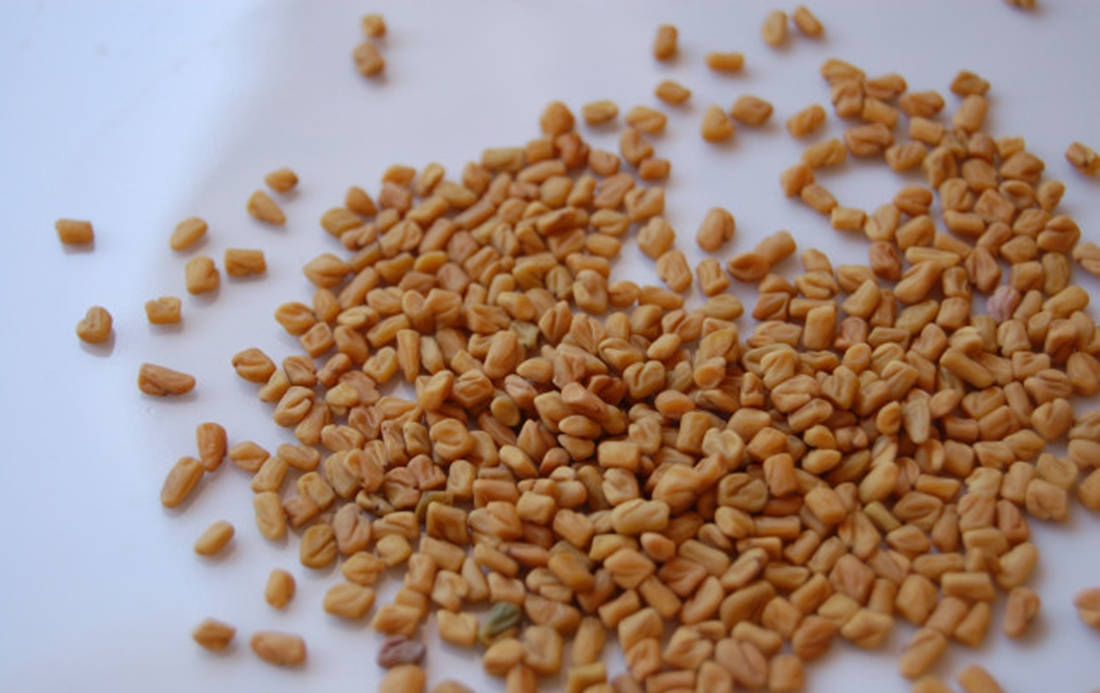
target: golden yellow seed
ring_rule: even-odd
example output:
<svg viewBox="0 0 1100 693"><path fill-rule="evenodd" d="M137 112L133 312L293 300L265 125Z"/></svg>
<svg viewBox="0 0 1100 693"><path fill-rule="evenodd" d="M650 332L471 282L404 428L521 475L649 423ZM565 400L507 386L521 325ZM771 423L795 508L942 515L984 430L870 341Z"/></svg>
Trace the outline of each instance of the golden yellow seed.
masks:
<svg viewBox="0 0 1100 693"><path fill-rule="evenodd" d="M264 179L266 184L275 191L281 193L286 193L293 189L298 183L298 176L292 169L284 167L273 171L265 175Z"/></svg>
<svg viewBox="0 0 1100 693"><path fill-rule="evenodd" d="M196 217L190 217L180 222L175 228L170 237L170 247L174 250L178 251L187 249L199 241L207 233L207 224L203 219Z"/></svg>
<svg viewBox="0 0 1100 693"><path fill-rule="evenodd" d="M303 664L306 658L306 647L304 641L298 636L270 631L259 631L253 635L250 641L251 649L262 659L272 664L283 666L299 666Z"/></svg>
<svg viewBox="0 0 1100 693"><path fill-rule="evenodd" d="M374 43L370 41L366 41L357 45L353 52L352 57L356 68L363 76L371 77L379 74L385 69L385 62Z"/></svg>
<svg viewBox="0 0 1100 693"><path fill-rule="evenodd" d="M242 249L230 248L225 250L224 263L226 273L232 276L239 277L263 274L266 270L266 264L263 251L256 249Z"/></svg>
<svg viewBox="0 0 1100 693"><path fill-rule="evenodd" d="M236 630L233 626L217 620L208 618L198 625L192 632L192 637L199 645L208 650L215 651L224 650L230 643L235 635Z"/></svg>
<svg viewBox="0 0 1100 693"><path fill-rule="evenodd" d="M386 35L387 27L384 19L382 15L378 13L370 13L362 17L361 25L364 35L370 38L379 38Z"/></svg>
<svg viewBox="0 0 1100 693"><path fill-rule="evenodd" d="M761 126L769 119L773 111L773 107L771 103L752 95L741 95L733 105L731 109L731 116L736 120L744 124L754 126Z"/></svg>
<svg viewBox="0 0 1100 693"><path fill-rule="evenodd" d="M233 537L234 531L233 525L225 521L217 521L205 530L196 541L194 548L195 552L201 555L210 556L220 552Z"/></svg>
<svg viewBox="0 0 1100 693"><path fill-rule="evenodd" d="M718 105L711 105L705 110L701 126L701 134L704 140L711 142L724 142L733 136L735 129L733 122L725 112Z"/></svg>
<svg viewBox="0 0 1100 693"><path fill-rule="evenodd" d="M150 300L145 303L145 310L148 322L151 324L172 324L179 323L181 319L181 302L179 298L166 296Z"/></svg>
<svg viewBox="0 0 1100 693"><path fill-rule="evenodd" d="M655 95L663 101L671 105L680 105L686 102L691 97L691 90L673 80L667 79L659 82L655 89Z"/></svg>
<svg viewBox="0 0 1100 693"><path fill-rule="evenodd" d="M147 394L157 396L182 395L191 391L195 385L195 379L190 375L161 366L145 363L139 368L138 386L141 391Z"/></svg>
<svg viewBox="0 0 1100 693"><path fill-rule="evenodd" d="M214 291L220 285L220 275L212 258L205 256L201 256L190 259L185 266L185 284L188 292L194 295Z"/></svg>
<svg viewBox="0 0 1100 693"><path fill-rule="evenodd" d="M110 337L112 326L112 317L106 309L100 306L93 306L88 309L85 316L76 324L76 334L84 342L95 344L102 343Z"/></svg>
<svg viewBox="0 0 1100 693"><path fill-rule="evenodd" d="M767 14L761 29L761 35L765 43L773 47L778 47L786 41L788 31L787 28L787 17L786 13L780 10L773 10Z"/></svg>
<svg viewBox="0 0 1100 693"><path fill-rule="evenodd" d="M92 226L90 222L81 220L65 219L58 219L55 223L55 228L60 241L64 244L71 245L79 245L92 243L94 240L94 234Z"/></svg>
<svg viewBox="0 0 1100 693"><path fill-rule="evenodd" d="M806 36L816 38L821 36L824 31L824 27L814 14L805 5L799 5L792 14L792 19L797 28Z"/></svg>
<svg viewBox="0 0 1100 693"><path fill-rule="evenodd" d="M267 194L260 190L256 190L249 198L247 202L246 208L250 215L262 222L274 225L281 225L285 223L286 219L285 215L280 207Z"/></svg>
<svg viewBox="0 0 1100 693"><path fill-rule="evenodd" d="M658 26L656 35L653 46L653 54L656 59L664 61L672 59L676 55L677 47L678 32L675 26L666 24Z"/></svg>
<svg viewBox="0 0 1100 693"><path fill-rule="evenodd" d="M716 71L732 73L733 72L738 72L743 68L744 62L744 57L742 53L738 52L710 52L705 55L705 60L709 68Z"/></svg>

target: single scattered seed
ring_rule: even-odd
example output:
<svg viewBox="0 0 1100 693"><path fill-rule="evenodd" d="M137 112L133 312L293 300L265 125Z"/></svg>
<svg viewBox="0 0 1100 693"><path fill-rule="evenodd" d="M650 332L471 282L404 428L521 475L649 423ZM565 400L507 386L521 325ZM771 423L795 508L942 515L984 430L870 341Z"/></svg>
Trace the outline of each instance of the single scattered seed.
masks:
<svg viewBox="0 0 1100 693"><path fill-rule="evenodd" d="M220 283L220 276L213 259L205 256L199 256L188 261L185 266L185 284L188 292L195 295L216 290Z"/></svg>
<svg viewBox="0 0 1100 693"><path fill-rule="evenodd" d="M1006 601L1003 631L1009 637L1018 638L1023 636L1038 613L1041 603L1039 596L1031 589L1024 587L1016 587L1011 590Z"/></svg>
<svg viewBox="0 0 1100 693"><path fill-rule="evenodd" d="M773 10L767 14L761 29L761 35L765 43L773 47L777 47L783 44L786 40L788 31L787 28L787 17L786 13L780 10Z"/></svg>
<svg viewBox="0 0 1100 693"><path fill-rule="evenodd" d="M190 494L203 476L203 469L200 462L190 457L181 457L170 470L164 482L161 492L161 502L165 507L174 508L181 504Z"/></svg>
<svg viewBox="0 0 1100 693"><path fill-rule="evenodd" d="M225 521L217 521L205 530L195 543L194 548L195 552L201 555L207 556L211 556L221 551L232 538L234 533L234 529L232 525Z"/></svg>
<svg viewBox="0 0 1100 693"><path fill-rule="evenodd" d="M588 125L599 125L613 120L618 114L619 108L613 101L607 100L597 100L584 105L582 109L582 116Z"/></svg>
<svg viewBox="0 0 1100 693"><path fill-rule="evenodd" d="M705 60L709 68L716 71L731 73L741 71L744 64L744 57L742 53L738 52L710 52L706 54Z"/></svg>
<svg viewBox="0 0 1100 693"><path fill-rule="evenodd" d="M792 14L792 19L797 28L806 36L815 38L821 36L824 31L824 27L814 14L805 5L801 5L796 8Z"/></svg>
<svg viewBox="0 0 1100 693"><path fill-rule="evenodd" d="M76 334L84 342L96 344L106 341L110 336L112 328L112 317L106 309L100 306L91 306L85 316L76 324Z"/></svg>
<svg viewBox="0 0 1100 693"><path fill-rule="evenodd" d="M1065 157L1068 162L1080 171L1087 175L1094 176L1100 174L1100 157L1095 150L1078 141L1070 143L1065 152Z"/></svg>
<svg viewBox="0 0 1100 693"><path fill-rule="evenodd" d="M286 193L293 189L298 184L298 176L292 169L284 167L273 171L265 175L264 180L267 185L278 193Z"/></svg>
<svg viewBox="0 0 1100 693"><path fill-rule="evenodd" d="M708 211L696 234L696 239L699 247L709 252L715 252L725 243L733 238L736 226L734 216L724 208L714 207Z"/></svg>
<svg viewBox="0 0 1100 693"><path fill-rule="evenodd" d="M772 104L758 97L750 95L741 95L734 104L731 110L731 116L736 120L744 124L754 126L761 126L769 119L773 111Z"/></svg>
<svg viewBox="0 0 1100 693"><path fill-rule="evenodd" d="M1081 621L1094 628L1100 628L1100 588L1090 588L1078 592L1074 599L1074 603Z"/></svg>
<svg viewBox="0 0 1100 693"><path fill-rule="evenodd" d="M180 251L189 248L199 241L206 233L208 229L207 224L203 219L196 217L189 217L180 222L175 228L170 237L170 246L173 250Z"/></svg>
<svg viewBox="0 0 1100 693"><path fill-rule="evenodd" d="M989 89L989 83L978 75L968 70L961 70L955 77L950 86L951 91L961 96L976 95L984 95Z"/></svg>
<svg viewBox="0 0 1100 693"><path fill-rule="evenodd" d="M151 324L175 324L180 322L181 318L181 302L179 298L167 296L149 300L145 304L145 310L148 322Z"/></svg>
<svg viewBox="0 0 1100 693"><path fill-rule="evenodd" d="M655 40L653 46L653 55L658 60L664 61L672 59L677 54L677 46L678 32L675 26L666 24L658 26Z"/></svg>
<svg viewBox="0 0 1100 693"><path fill-rule="evenodd" d="M1003 693L1003 689L989 673L986 669L979 665L975 664L971 664L958 673L957 677L957 681L966 693Z"/></svg>
<svg viewBox="0 0 1100 693"><path fill-rule="evenodd" d="M58 219L55 223L55 228L59 238L62 243L68 245L80 245L92 243L94 240L94 235L92 224L88 221L68 219Z"/></svg>
<svg viewBox="0 0 1100 693"><path fill-rule="evenodd" d="M232 276L240 277L266 273L266 264L262 250L256 249L240 249L230 248L225 251L224 262L226 273Z"/></svg>
<svg viewBox="0 0 1100 693"><path fill-rule="evenodd" d="M725 112L717 105L711 105L706 110L703 117L701 128L701 134L704 140L711 142L719 142L727 140L733 136L735 128L733 122Z"/></svg>
<svg viewBox="0 0 1100 693"><path fill-rule="evenodd" d="M290 634L268 631L261 631L254 634L250 641L251 649L263 660L274 665L291 667L303 665L306 658L306 648L304 640L298 636Z"/></svg>
<svg viewBox="0 0 1100 693"><path fill-rule="evenodd" d="M138 386L141 391L147 394L157 396L176 396L185 394L194 389L195 381L193 376L158 365L143 363L139 369Z"/></svg>
<svg viewBox="0 0 1100 693"><path fill-rule="evenodd" d="M363 76L370 77L380 74L385 69L385 61L372 41L364 41L357 46L353 51L352 57L356 68Z"/></svg>
<svg viewBox="0 0 1100 693"><path fill-rule="evenodd" d="M655 89L655 95L664 102L673 105L681 105L691 98L691 90L673 80L667 79L660 82Z"/></svg>
<svg viewBox="0 0 1100 693"><path fill-rule="evenodd" d="M384 18L381 14L375 13L370 13L363 16L361 23L363 34L369 38L379 38L386 35L387 29Z"/></svg>
<svg viewBox="0 0 1100 693"><path fill-rule="evenodd" d="M803 137L812 133L819 129L825 123L826 117L826 113L823 107L819 104L812 104L792 115L786 122L786 127L789 133L795 137Z"/></svg>
<svg viewBox="0 0 1100 693"><path fill-rule="evenodd" d="M193 639L203 648L212 651L221 651L227 648L236 634L236 629L228 624L208 617L191 631Z"/></svg>
<svg viewBox="0 0 1100 693"><path fill-rule="evenodd" d="M250 215L262 222L273 225L281 225L285 223L286 219L285 215L280 207L267 194L260 190L256 190L249 198L246 207Z"/></svg>
<svg viewBox="0 0 1100 693"><path fill-rule="evenodd" d="M294 579L288 572L278 569L273 569L269 575L264 592L265 602L277 609L283 609L293 597L296 587Z"/></svg>

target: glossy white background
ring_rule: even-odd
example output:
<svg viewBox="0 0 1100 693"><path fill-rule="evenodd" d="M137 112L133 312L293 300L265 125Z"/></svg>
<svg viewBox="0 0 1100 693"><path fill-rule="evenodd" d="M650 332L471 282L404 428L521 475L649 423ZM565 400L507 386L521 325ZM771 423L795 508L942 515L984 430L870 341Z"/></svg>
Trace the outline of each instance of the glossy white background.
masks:
<svg viewBox="0 0 1100 693"><path fill-rule="evenodd" d="M838 261L866 262L865 243L831 230L818 215L782 197L775 179L801 149L781 128L785 117L808 103L829 101L816 67L829 55L845 58L875 74L898 70L914 89L946 90L958 68L972 68L992 81L990 125L994 134L1021 134L1068 188L1064 205L1094 242L1100 215L1099 183L1076 174L1060 156L1072 138L1100 147L1100 89L1094 75L1100 6L1086 0L1041 0L1040 12L1020 13L999 0L812 3L827 29L823 41L792 34L784 50L769 49L758 36L769 2L551 2L65 2L8 3L0 30L0 156L5 204L0 274L6 329L0 417L5 435L3 523L6 558L0 581L0 680L5 690L285 690L328 687L371 691L380 676L373 659L380 640L366 625L341 623L320 611L321 597L338 572L310 573L298 564L296 544L271 545L254 530L247 477L229 463L204 481L181 512L165 511L157 500L163 476L176 457L192 453L194 424L208 419L223 422L233 442L252 439L271 449L288 438L228 364L235 350L257 345L280 360L298 347L271 319L277 304L311 295L299 266L319 252L339 248L316 223L352 183L374 188L388 164L441 162L453 173L485 146L519 144L537 136L537 116L546 100L559 97L575 108L597 97L658 106L651 92L660 78L674 77L695 91L688 107L670 110L669 132L654 139L659 154L674 162L666 212L694 261L694 229L709 206L725 205L737 216L737 235L722 259L779 228L789 228L802 246L817 245ZM1043 611L1030 637L1011 643L999 634L1001 599L987 645L975 652L955 645L934 671L948 677L970 661L982 661L1010 691L1087 691L1100 685L1100 635L1079 623L1069 601L1076 590L1100 582L1100 522L1075 504L1068 527L1033 526L1043 556L1034 584L1043 598ZM899 627L884 654L862 654L842 645L807 669L808 691L907 691L894 663L910 629ZM196 253L221 257L225 247L262 247L270 268L262 280L224 280L214 298L192 298L183 291L183 262ZM728 104L747 91L773 101L777 116L761 131L741 127L733 143L715 147L698 138L698 121L708 103ZM873 209L907 181L880 165L850 163L821 177L844 204ZM294 166L303 183L285 204L286 229L264 228L244 214L244 201L269 169ZM309 663L298 671L277 670L253 658L246 639L260 627L302 632L309 644ZM353 71L350 58L363 13L377 8L387 16L386 78L369 82ZM439 643L428 626L430 683L452 676L480 691L502 690L466 652ZM177 401L140 396L133 381L144 359L196 374L197 391ZM188 631L209 614L239 627L236 647L214 656L193 646ZM72 327L93 302L108 307L115 319L115 338L104 348L79 344ZM190 546L204 526L222 517L238 526L230 551L213 560L195 557ZM94 220L97 239L92 253L61 248L51 225L59 215ZM261 598L267 572L278 565L298 577L298 594L285 613L272 611ZM166 243L173 224L189 214L205 217L211 232L198 250L176 255ZM146 325L142 302L164 294L184 297L181 329ZM669 20L679 26L681 54L673 64L657 64L649 53L655 25ZM713 49L743 50L748 68L739 76L715 76L701 61ZM653 265L629 245L612 276L653 281ZM613 130L581 130L595 144L614 149ZM830 111L828 137L843 129Z"/></svg>

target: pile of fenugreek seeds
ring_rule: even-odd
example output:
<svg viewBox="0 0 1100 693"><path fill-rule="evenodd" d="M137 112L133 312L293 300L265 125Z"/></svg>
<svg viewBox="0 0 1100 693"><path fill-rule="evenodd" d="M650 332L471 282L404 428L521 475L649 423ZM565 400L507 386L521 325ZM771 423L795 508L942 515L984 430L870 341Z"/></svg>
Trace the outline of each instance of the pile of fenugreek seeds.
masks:
<svg viewBox="0 0 1100 693"><path fill-rule="evenodd" d="M910 91L900 74L869 78L854 65L833 58L820 67L838 117L854 121L843 137L810 146L778 183L845 232L866 234L868 264L835 266L817 249L800 252L801 273L789 279L771 270L798 250L793 236L781 230L746 252L689 267L664 212L663 180L671 170L645 136L665 129L666 115L646 106L628 111L618 154L586 146L569 107L552 101L540 117L541 136L520 147L488 149L451 181L439 164L389 167L376 197L355 186L320 221L348 249L348 255L320 254L303 268L316 289L311 301L283 303L274 318L303 348L278 363L256 348L232 356L232 365L300 442L270 452L249 441L230 446L220 424L204 423L196 430L198 457L181 457L164 480L161 502L176 507L226 457L251 474L256 526L266 540L300 529L300 562L318 570L338 561L343 580L325 595L324 610L391 635L377 655L387 693L425 690L419 629L430 619L444 641L479 649L482 666L515 693L538 690L539 677L558 675L572 639L564 680L568 693L802 690L805 663L821 657L838 637L860 648L880 648L899 619L918 626L901 653L898 670L922 693L951 690L926 674L952 641L976 648L987 635L994 596L1006 592L1004 633L1019 638L1037 615L1041 600L1026 585L1039 557L1028 523L1065 521L1074 495L1089 510L1100 511L1100 410L1075 412L1069 398L1100 394L1100 331L1086 312L1090 296L1071 281L1072 263L1100 275L1100 246L1081 242L1077 224L1057 210L1063 189L1021 139L985 133L987 81L965 70L952 81L953 109L937 91ZM896 172L920 167L927 184L906 186L874 211L843 207L815 178L815 170L843 163L848 155L882 160ZM743 96L729 112L713 105L702 116L701 137L715 142L772 117L771 103ZM610 280L612 262L632 230L665 286ZM292 667L306 660L305 641L290 633L256 632L250 646L268 662ZM699 247L718 254L736 235L733 215L714 207L694 235ZM145 363L138 386L152 396L190 392L194 377ZM212 258L188 261L185 284L193 294L217 288L220 276ZM231 248L223 262L231 276L265 272L263 252ZM209 619L193 631L200 646L223 649L235 635L233 626ZM828 114L816 103L788 117L787 130L799 138L821 127ZM232 539L234 527L217 521L195 542L195 552L214 555ZM111 315L95 306L76 330L88 342L108 338ZM286 221L277 202L258 190L246 204L251 215L273 225ZM375 605L375 586L383 572L404 565L403 584L391 603ZM294 596L294 578L276 569L263 595L280 609ZM968 693L1001 691L985 669L973 664L957 677ZM180 300L165 296L145 304L150 323L179 321ZM760 293L747 329L730 281L755 283ZM172 233L171 248L187 248L206 232L206 222L192 217ZM600 656L610 632L624 652L627 671L611 676ZM1075 597L1082 620L1100 628L1099 587ZM787 40L787 15L773 11L761 31L770 46ZM677 29L661 26L652 52L659 61L677 54ZM1065 156L1087 174L1100 168L1098 154L1075 142ZM615 103L599 100L580 109L589 125L617 118ZM57 231L67 244L92 240L87 222L61 221ZM688 87L664 80L655 94L671 106L690 99ZM706 62L714 70L741 70L741 53L710 53ZM792 13L796 28L812 38L824 28L803 6ZM277 194L294 188L298 176L286 168L265 178ZM361 70L382 60L369 42L354 53ZM396 380L413 385L413 400L382 393ZM385 32L381 17L372 14L363 24L371 37ZM706 300L688 308L684 296L697 283ZM431 689L439 693L469 690L449 680ZM1044 449L1068 438L1065 457Z"/></svg>

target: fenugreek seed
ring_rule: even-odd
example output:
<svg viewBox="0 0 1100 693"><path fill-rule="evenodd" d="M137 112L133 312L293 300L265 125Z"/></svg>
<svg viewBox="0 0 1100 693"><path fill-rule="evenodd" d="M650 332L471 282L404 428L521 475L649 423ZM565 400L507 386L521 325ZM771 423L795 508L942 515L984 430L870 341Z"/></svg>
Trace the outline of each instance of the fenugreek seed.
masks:
<svg viewBox="0 0 1100 693"><path fill-rule="evenodd" d="M276 609L283 609L293 597L295 590L295 581L289 573L283 570L275 569L269 575L264 592L265 601Z"/></svg>
<svg viewBox="0 0 1100 693"><path fill-rule="evenodd" d="M899 672L908 679L915 679L927 672L943 654L947 645L947 640L943 634L931 628L921 628L915 632L907 644L899 662Z"/></svg>
<svg viewBox="0 0 1100 693"><path fill-rule="evenodd" d="M814 183L814 176L812 168L802 161L787 169L781 174L780 179L781 188L786 196L791 197L800 194L803 189L808 185Z"/></svg>
<svg viewBox="0 0 1100 693"><path fill-rule="evenodd" d="M824 30L823 25L809 9L802 4L796 8L792 14L792 19L798 29L806 36L815 38L821 36Z"/></svg>
<svg viewBox="0 0 1100 693"><path fill-rule="evenodd" d="M286 517L278 494L273 491L263 491L256 494L253 499L255 521L260 532L265 538L275 541L286 535Z"/></svg>
<svg viewBox="0 0 1100 693"><path fill-rule="evenodd" d="M1100 588L1088 588L1077 593L1074 599L1074 605L1078 611L1078 615L1082 622L1094 628L1100 628Z"/></svg>
<svg viewBox="0 0 1100 693"><path fill-rule="evenodd" d="M673 80L664 80L659 83L655 89L655 95L663 101L671 105L680 105L686 102L691 96L691 90Z"/></svg>
<svg viewBox="0 0 1100 693"><path fill-rule="evenodd" d="M260 190L256 190L249 198L246 206L248 213L256 219L267 224L277 225L281 225L285 223L286 219L285 215L280 207L267 194Z"/></svg>
<svg viewBox="0 0 1100 693"><path fill-rule="evenodd" d="M640 162L637 169L639 178L647 181L664 180L668 178L670 168L670 164L667 159L663 159L650 157L645 159ZM609 257L617 256L620 246L617 242L609 247L610 252L596 254L603 254ZM589 236L589 243L592 243L594 236ZM590 251L596 252L590 245Z"/></svg>
<svg viewBox="0 0 1100 693"><path fill-rule="evenodd" d="M353 583L345 583L332 586L326 593L323 600L323 607L326 612L347 619L353 620L361 618L370 610L374 603L375 594L373 589Z"/></svg>
<svg viewBox="0 0 1100 693"><path fill-rule="evenodd" d="M274 190L280 193L286 193L293 189L298 183L298 176L292 169L284 167L273 171L265 175L264 180L267 185Z"/></svg>
<svg viewBox="0 0 1100 693"><path fill-rule="evenodd" d="M145 304L145 310L148 322L151 324L172 324L179 323L181 319L181 302L179 298L173 297L159 297L159 298L147 301Z"/></svg>
<svg viewBox="0 0 1100 693"><path fill-rule="evenodd" d="M423 660L426 650L424 643L398 635L386 639L379 650L376 660L379 665L384 668L391 668L403 665L418 664Z"/></svg>
<svg viewBox="0 0 1100 693"><path fill-rule="evenodd" d="M584 105L582 109L582 115L585 121L590 125L599 125L613 120L618 114L619 108L613 101L607 100L598 100Z"/></svg>
<svg viewBox="0 0 1100 693"><path fill-rule="evenodd" d="M484 644L489 644L493 642L499 637L515 628L519 625L522 615L517 605L510 602L497 602L483 617L477 631L478 640Z"/></svg>
<svg viewBox="0 0 1100 693"><path fill-rule="evenodd" d="M234 530L233 525L225 521L217 521L205 530L195 543L194 548L195 552L201 555L210 556L220 552L232 538L234 534Z"/></svg>
<svg viewBox="0 0 1100 693"><path fill-rule="evenodd" d="M225 251L224 264L227 274L238 277L263 274L266 270L266 264L262 250L254 249L240 249L230 248Z"/></svg>
<svg viewBox="0 0 1100 693"><path fill-rule="evenodd" d="M363 75L369 77L379 74L385 69L385 61L378 50L374 43L370 41L366 41L357 45L353 52L352 56L356 69Z"/></svg>
<svg viewBox="0 0 1100 693"><path fill-rule="evenodd" d="M981 666L976 664L971 664L958 673L956 680L966 693L1004 693L1002 688L989 673L988 671Z"/></svg>
<svg viewBox="0 0 1100 693"><path fill-rule="evenodd" d="M677 50L677 46L678 32L676 27L672 25L660 25L657 29L656 37L653 46L653 55L658 60L669 60L676 56Z"/></svg>
<svg viewBox="0 0 1100 693"><path fill-rule="evenodd" d="M655 109L644 106L635 106L625 114L624 119L628 125L642 132L650 134L658 134L664 131L665 126L667 123L667 116L659 111ZM624 152L624 158L631 158L626 156L626 152Z"/></svg>
<svg viewBox="0 0 1100 693"><path fill-rule="evenodd" d="M266 383L276 368L274 362L262 351L256 348L249 348L235 354L232 360L232 364L239 377L254 383Z"/></svg>
<svg viewBox="0 0 1100 693"><path fill-rule="evenodd" d="M802 188L800 195L805 203L820 213L826 215L830 215L833 209L837 206L837 202L834 196L823 186L816 183L811 183Z"/></svg>
<svg viewBox="0 0 1100 693"><path fill-rule="evenodd" d="M1100 157L1095 150L1078 141L1070 143L1065 152L1065 157L1068 162L1080 171L1087 175L1094 176L1100 173Z"/></svg>
<svg viewBox="0 0 1100 693"><path fill-rule="evenodd" d="M387 29L383 15L376 13L369 13L362 18L361 23L361 27L364 35L370 38L378 38L385 36Z"/></svg>
<svg viewBox="0 0 1100 693"><path fill-rule="evenodd" d="M92 243L94 240L94 235L92 224L88 221L68 219L58 219L55 223L55 228L60 241L64 244L71 245L80 245Z"/></svg>
<svg viewBox="0 0 1100 693"><path fill-rule="evenodd" d="M250 643L252 650L263 660L279 666L300 666L306 660L306 648L305 643L300 637L289 634L270 631L259 631L252 636Z"/></svg>
<svg viewBox="0 0 1100 693"><path fill-rule="evenodd" d="M161 502L165 507L174 508L181 504L190 494L203 476L203 467L199 461L190 457L181 457L170 470L164 482L161 492Z"/></svg>
<svg viewBox="0 0 1100 693"><path fill-rule="evenodd" d="M767 14L761 29L761 35L765 43L773 47L777 47L784 43L787 37L787 17L786 13L780 10L773 10Z"/></svg>
<svg viewBox="0 0 1100 693"><path fill-rule="evenodd" d="M812 133L821 127L824 123L826 119L826 113L824 108L819 104L812 104L792 115L786 122L786 127L789 133L795 137L803 137Z"/></svg>
<svg viewBox="0 0 1100 693"><path fill-rule="evenodd" d="M77 324L76 333L82 341L94 344L101 343L107 340L111 334L112 318L109 312L101 306L92 306Z"/></svg>
<svg viewBox="0 0 1100 693"><path fill-rule="evenodd" d="M195 379L190 375L161 366L147 363L143 363L139 370L138 386L141 391L147 394L155 396L179 396L189 392L195 387Z"/></svg>
<svg viewBox="0 0 1100 693"><path fill-rule="evenodd" d="M730 114L736 120L746 125L757 126L763 125L770 117L773 111L772 104L758 97L750 95L741 95L733 105Z"/></svg>
<svg viewBox="0 0 1100 693"><path fill-rule="evenodd" d="M744 64L744 57L742 53L738 52L710 52L705 55L705 60L709 68L716 71L725 72L739 72L742 68Z"/></svg>
<svg viewBox="0 0 1100 693"><path fill-rule="evenodd" d="M426 682L426 674L422 668L415 664L402 664L390 669L380 682L378 688L379 693L423 693Z"/></svg>
<svg viewBox="0 0 1100 693"><path fill-rule="evenodd" d="M196 217L190 217L180 222L175 228L170 237L170 247L174 250L180 251L189 248L199 241L207 233L207 224L203 219Z"/></svg>
<svg viewBox="0 0 1100 693"><path fill-rule="evenodd" d="M705 110L701 126L701 134L704 140L711 142L723 142L733 136L735 128L731 119L719 106L711 105Z"/></svg>
<svg viewBox="0 0 1100 693"><path fill-rule="evenodd" d="M212 258L201 256L190 259L185 266L185 284L188 292L195 295L212 291L218 288L220 281L220 276Z"/></svg>
<svg viewBox="0 0 1100 693"><path fill-rule="evenodd" d="M192 632L193 639L202 647L211 651L221 651L228 647L235 635L236 629L229 624L209 618L199 624Z"/></svg>
<svg viewBox="0 0 1100 693"><path fill-rule="evenodd" d="M803 151L802 160L808 166L814 169L842 164L847 159L847 151L839 139L834 138L809 146Z"/></svg>
<svg viewBox="0 0 1100 693"><path fill-rule="evenodd" d="M1025 587L1016 587L1011 590L1006 601L1003 631L1009 637L1018 638L1023 636L1038 613L1040 606L1040 597L1032 590Z"/></svg>

